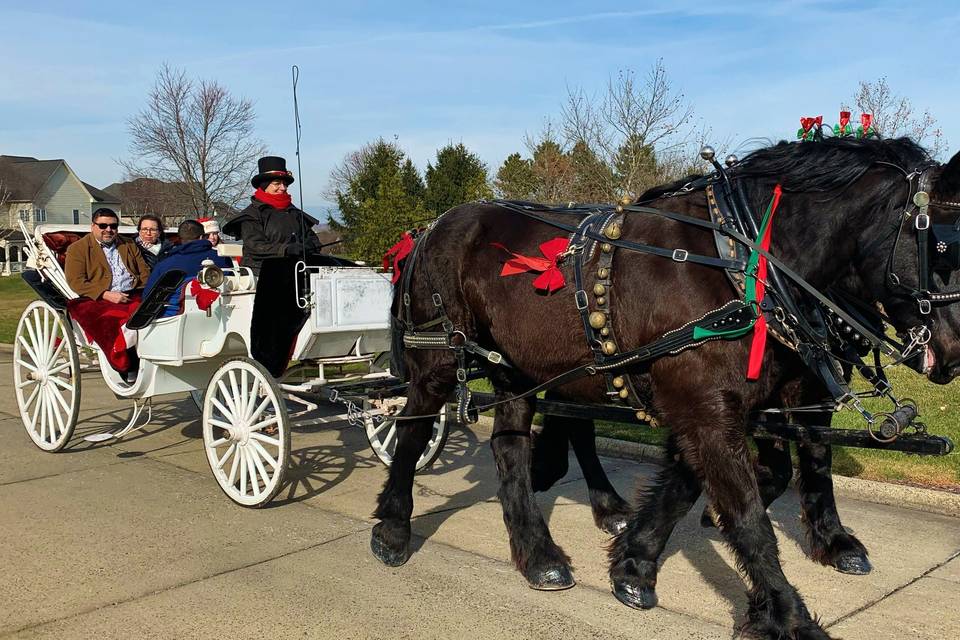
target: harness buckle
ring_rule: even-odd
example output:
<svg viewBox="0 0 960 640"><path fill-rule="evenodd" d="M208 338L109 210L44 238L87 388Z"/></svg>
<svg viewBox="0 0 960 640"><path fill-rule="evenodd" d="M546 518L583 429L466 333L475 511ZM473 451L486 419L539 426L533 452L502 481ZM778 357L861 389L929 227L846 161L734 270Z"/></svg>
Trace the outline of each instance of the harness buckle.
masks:
<svg viewBox="0 0 960 640"><path fill-rule="evenodd" d="M490 351L487 355L487 360L491 363L497 365L501 364L503 360L503 356L499 353L494 351Z"/></svg>
<svg viewBox="0 0 960 640"><path fill-rule="evenodd" d="M409 293L405 292L403 294L402 300L405 307L409 307L411 302L411 299Z"/></svg>
<svg viewBox="0 0 960 640"><path fill-rule="evenodd" d="M924 231L930 228L930 216L926 212L920 211L922 212L918 213L915 219L915 226L916 230L920 231Z"/></svg>
<svg viewBox="0 0 960 640"><path fill-rule="evenodd" d="M582 311L588 308L588 303L589 303L587 295L585 291L581 289L575 292L575 300L578 311Z"/></svg>
<svg viewBox="0 0 960 640"><path fill-rule="evenodd" d="M922 298L918 300L918 304L920 313L924 315L929 315L932 310L932 305L930 299Z"/></svg>
<svg viewBox="0 0 960 640"><path fill-rule="evenodd" d="M467 382L467 377L466 370L462 368L458 368L456 374L458 382L463 383Z"/></svg>
<svg viewBox="0 0 960 640"><path fill-rule="evenodd" d="M442 307L443 304L442 299L439 293L435 293L433 294L432 295L432 299L434 306L438 308Z"/></svg>
<svg viewBox="0 0 960 640"><path fill-rule="evenodd" d="M683 249L675 249L671 257L674 261L679 262L683 262L687 261L689 254L687 250Z"/></svg>

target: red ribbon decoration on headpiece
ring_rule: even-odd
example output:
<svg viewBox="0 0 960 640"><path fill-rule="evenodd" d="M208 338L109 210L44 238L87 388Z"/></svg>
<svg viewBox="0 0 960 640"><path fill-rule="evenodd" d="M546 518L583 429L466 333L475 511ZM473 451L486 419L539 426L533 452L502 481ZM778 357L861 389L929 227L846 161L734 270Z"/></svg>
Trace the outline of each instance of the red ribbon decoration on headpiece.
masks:
<svg viewBox="0 0 960 640"><path fill-rule="evenodd" d="M818 115L814 120L815 124L819 127L820 126L822 126L823 119L823 115Z"/></svg>
<svg viewBox="0 0 960 640"><path fill-rule="evenodd" d="M861 123L864 137L866 135L868 130L872 124L873 114L863 113L865 114L861 114Z"/></svg>
<svg viewBox="0 0 960 640"><path fill-rule="evenodd" d="M840 111L839 125L841 130L848 125L850 120L851 112L847 111Z"/></svg>
<svg viewBox="0 0 960 640"><path fill-rule="evenodd" d="M391 247L383 257L382 262L384 270L389 269L392 260L393 274L391 280L391 284L396 284L401 275L401 268L399 263L408 256L413 249L415 244L413 238L409 232L405 232L399 241Z"/></svg>
<svg viewBox="0 0 960 640"><path fill-rule="evenodd" d="M748 360L747 380L755 380L759 378L764 353L767 334L767 323L762 311L758 316L755 323ZM760 245L763 250L769 252L773 222L773 218L778 207L782 192L782 187L778 183L774 189L772 202L770 206L770 217L765 228L763 236L760 241ZM766 257L761 255L757 264L756 297L757 303L761 302L765 294L765 285L768 267Z"/></svg>
<svg viewBox="0 0 960 640"><path fill-rule="evenodd" d="M811 117L801 117L800 120L801 127L805 134L810 131L811 128L815 122L815 118Z"/></svg>
<svg viewBox="0 0 960 640"><path fill-rule="evenodd" d="M533 286L539 290L544 290L551 293L565 286L565 280L563 274L558 265L559 257L567 248L569 244L569 239L565 237L557 237L542 243L539 248L544 257L523 256L512 251L500 243L490 243L495 247L508 252L514 257L505 262L500 274L502 277L531 271L542 272L533 282Z"/></svg>
<svg viewBox="0 0 960 640"><path fill-rule="evenodd" d="M195 297L196 303L199 309L204 311L208 310L219 296L219 292L214 290L202 287L200 283L197 279L193 279L190 283L190 293Z"/></svg>

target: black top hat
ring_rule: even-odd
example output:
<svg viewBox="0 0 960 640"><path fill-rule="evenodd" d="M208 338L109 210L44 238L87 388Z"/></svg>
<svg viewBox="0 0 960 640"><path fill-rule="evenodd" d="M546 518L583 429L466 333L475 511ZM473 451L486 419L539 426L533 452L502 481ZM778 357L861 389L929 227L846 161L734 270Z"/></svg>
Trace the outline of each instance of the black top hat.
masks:
<svg viewBox="0 0 960 640"><path fill-rule="evenodd" d="M287 170L285 158L273 156L267 156L258 159L258 174L252 178L251 183L255 188L260 188L262 184L271 182L276 179L282 179L286 185L290 185L294 180L293 174Z"/></svg>

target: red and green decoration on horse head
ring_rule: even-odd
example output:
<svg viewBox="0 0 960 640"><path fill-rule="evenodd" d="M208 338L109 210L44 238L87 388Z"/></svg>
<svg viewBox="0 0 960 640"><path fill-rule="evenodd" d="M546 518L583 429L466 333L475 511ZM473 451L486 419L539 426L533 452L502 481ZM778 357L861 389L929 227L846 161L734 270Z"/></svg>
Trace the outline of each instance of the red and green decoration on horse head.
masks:
<svg viewBox="0 0 960 640"><path fill-rule="evenodd" d="M854 136L859 139L870 137L877 137L877 133L873 125L873 114L863 113L860 117L861 124L855 128L851 123L851 111L840 111L838 124L832 128L834 137L847 137ZM821 115L814 117L800 117L801 126L797 133L797 139L804 141L818 141L823 139L823 119Z"/></svg>

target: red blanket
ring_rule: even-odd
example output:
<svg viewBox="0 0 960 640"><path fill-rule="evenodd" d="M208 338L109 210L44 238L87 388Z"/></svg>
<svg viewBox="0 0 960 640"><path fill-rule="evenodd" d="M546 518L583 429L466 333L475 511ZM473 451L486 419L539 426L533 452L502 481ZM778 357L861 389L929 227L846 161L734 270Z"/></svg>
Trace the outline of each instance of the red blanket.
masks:
<svg viewBox="0 0 960 640"><path fill-rule="evenodd" d="M121 328L136 310L141 300L140 292L130 294L131 301L127 303L114 303L103 300L92 300L88 298L81 298L69 301L68 306L69 315L82 327L88 341L94 342L104 351L111 366L120 373L124 373L130 369L131 364L126 339Z"/></svg>

